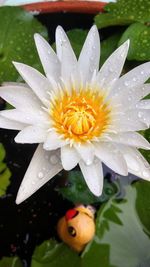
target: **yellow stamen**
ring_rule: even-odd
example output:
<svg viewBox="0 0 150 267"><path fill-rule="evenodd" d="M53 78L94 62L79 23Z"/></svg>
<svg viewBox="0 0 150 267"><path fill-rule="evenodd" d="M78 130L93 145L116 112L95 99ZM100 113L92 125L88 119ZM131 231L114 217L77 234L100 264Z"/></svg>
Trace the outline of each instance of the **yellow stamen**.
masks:
<svg viewBox="0 0 150 267"><path fill-rule="evenodd" d="M50 115L53 122L53 126L58 133L65 137L63 139L68 139L74 142L80 142L78 143L85 142L91 140L96 137L100 137L107 128L110 121L110 108L108 104L104 102L104 96L100 94L100 90L91 88L90 87L85 89L81 89L77 92L73 88L69 96L67 90L63 89L55 98L51 103L50 111Z"/></svg>

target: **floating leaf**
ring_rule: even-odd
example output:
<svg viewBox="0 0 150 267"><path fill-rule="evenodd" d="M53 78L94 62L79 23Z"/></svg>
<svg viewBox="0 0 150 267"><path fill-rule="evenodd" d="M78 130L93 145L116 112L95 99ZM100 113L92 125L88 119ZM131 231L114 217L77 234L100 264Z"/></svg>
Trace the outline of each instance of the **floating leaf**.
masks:
<svg viewBox="0 0 150 267"><path fill-rule="evenodd" d="M23 265L18 257L3 257L0 261L0 267L23 267Z"/></svg>
<svg viewBox="0 0 150 267"><path fill-rule="evenodd" d="M5 157L5 150L2 144L0 142L0 196L1 196L5 195L8 185L9 187L10 181L11 173L9 169L6 164L6 163L3 162L3 161Z"/></svg>
<svg viewBox="0 0 150 267"><path fill-rule="evenodd" d="M69 184L65 187L59 188L58 190L63 196L65 198L71 201L75 204L78 203L89 204L96 203L100 203L106 201L113 195L117 192L117 185L114 183L108 183L106 179L104 182L104 187L102 196L98 197L92 194L88 188L86 183L81 172L79 171L70 171L69 173L68 171L67 182Z"/></svg>
<svg viewBox="0 0 150 267"><path fill-rule="evenodd" d="M80 267L80 259L77 253L73 251L63 243L57 243L57 242L53 240L49 240L42 243L40 246L36 247L36 248L32 257L31 267L64 267L68 266L75 267L77 266Z"/></svg>
<svg viewBox="0 0 150 267"><path fill-rule="evenodd" d="M41 34L45 37L47 37L47 32L46 28L29 13L18 7L0 7L0 84L4 81L16 81L19 77L19 75L13 66L12 61L18 61L32 66L39 69L41 65L37 54L34 42L33 36L36 31Z"/></svg>
<svg viewBox="0 0 150 267"><path fill-rule="evenodd" d="M150 182L141 181L136 183L132 186L127 185L126 190L126 197L121 201L113 198L108 201L99 211L97 216L96 229L97 227L96 235L93 241L89 244L85 250L82 255L82 259L83 265L89 263L93 267L138 267L146 267L150 266L150 254L149 250L150 244L150 239L146 232L148 233L150 229L149 219L150 217L150 208L149 210L150 202L146 200L150 199L149 198L150 186ZM100 252L101 257L98 256Z"/></svg>
<svg viewBox="0 0 150 267"><path fill-rule="evenodd" d="M104 8L107 13L97 15L95 18L95 22L98 27L98 28L102 28L115 25L128 25L134 22L139 22L143 23L148 22L150 21L150 1L144 0L119 0L115 3L110 3Z"/></svg>
<svg viewBox="0 0 150 267"><path fill-rule="evenodd" d="M131 25L127 28L127 29L123 34L119 42L119 46L120 45L126 41L128 39L130 39L130 47L127 58L130 60L146 61L150 60L150 28L147 26L143 24L139 23L135 23Z"/></svg>

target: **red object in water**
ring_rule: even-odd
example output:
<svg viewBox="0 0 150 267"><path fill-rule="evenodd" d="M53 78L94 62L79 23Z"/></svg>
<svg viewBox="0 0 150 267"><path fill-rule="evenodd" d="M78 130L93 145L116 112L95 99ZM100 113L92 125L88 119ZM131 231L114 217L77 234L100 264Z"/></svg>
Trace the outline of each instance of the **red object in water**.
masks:
<svg viewBox="0 0 150 267"><path fill-rule="evenodd" d="M65 217L67 221L70 220L75 217L78 213L78 211L74 209L70 209L66 212Z"/></svg>
<svg viewBox="0 0 150 267"><path fill-rule="evenodd" d="M82 13L95 14L101 12L102 12L104 7L107 3L98 1L80 1L74 0L76 1L61 1L36 3L23 5L23 8L28 11L40 13L50 13L63 12Z"/></svg>

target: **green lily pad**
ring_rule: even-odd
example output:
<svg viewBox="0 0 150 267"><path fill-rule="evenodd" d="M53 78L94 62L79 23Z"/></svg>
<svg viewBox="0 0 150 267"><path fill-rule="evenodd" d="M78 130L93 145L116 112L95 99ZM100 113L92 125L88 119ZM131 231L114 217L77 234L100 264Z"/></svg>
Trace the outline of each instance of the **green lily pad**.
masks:
<svg viewBox="0 0 150 267"><path fill-rule="evenodd" d="M88 246L82 254L82 258L83 266L89 262L89 266L93 259L92 267L137 267L146 267L150 266L150 254L149 250L150 246L150 239L148 234L150 229L149 219L150 215L149 202L150 182L141 181L136 183L132 186L127 185L126 190L126 196L121 202L113 198L106 203L99 211L97 216L96 227L97 231L94 240ZM99 253L101 253L101 257L99 257Z"/></svg>
<svg viewBox="0 0 150 267"><path fill-rule="evenodd" d="M80 267L80 258L77 253L73 251L63 243L59 243L53 240L48 240L50 241L44 241L40 246L36 247L36 248L32 257L31 266L32 267L64 267L68 266L75 267L77 266Z"/></svg>
<svg viewBox="0 0 150 267"><path fill-rule="evenodd" d="M15 81L19 79L19 75L13 66L12 61L16 61L24 63L34 67L41 70L41 66L35 46L33 36L36 31L45 37L47 37L47 31L45 27L35 18L29 13L18 7L0 7L0 83L7 81Z"/></svg>
<svg viewBox="0 0 150 267"><path fill-rule="evenodd" d="M11 173L5 162L3 162L5 158L6 153L3 145L0 142L0 196L1 196L5 195L8 185L9 187L10 181Z"/></svg>
<svg viewBox="0 0 150 267"><path fill-rule="evenodd" d="M141 23L135 23L131 25L127 28L127 29L123 34L119 42L119 45L123 43L128 39L130 39L130 47L127 58L130 60L146 61L150 60L150 28L147 26Z"/></svg>
<svg viewBox="0 0 150 267"><path fill-rule="evenodd" d="M118 188L116 183L108 183L106 179L104 182L104 187L102 196L98 197L92 194L88 188L86 183L81 172L79 171L71 171L67 173L67 181L68 185L65 187L60 187L58 190L62 195L65 199L67 199L75 204L77 203L81 203L87 205L87 204L100 203L107 201L113 195L117 192Z"/></svg>
<svg viewBox="0 0 150 267"><path fill-rule="evenodd" d="M0 261L0 267L23 267L23 265L18 257L3 257Z"/></svg>
<svg viewBox="0 0 150 267"><path fill-rule="evenodd" d="M77 57L78 58L80 54L80 52L82 48L82 47L87 35L87 31L86 30L74 29L75 30L71 30L67 32L67 34L72 46Z"/></svg>
<svg viewBox="0 0 150 267"><path fill-rule="evenodd" d="M117 50L119 40L120 40L121 35L120 31L119 33L117 33L109 37L103 41L101 43L101 52L100 65L102 66L103 64L109 56L113 53L116 48Z"/></svg>
<svg viewBox="0 0 150 267"><path fill-rule="evenodd" d="M119 0L115 3L110 3L104 8L107 13L97 15L95 18L95 22L98 27L98 28L102 28L115 25L128 25L134 22L137 22L146 23L150 21L150 1L144 0Z"/></svg>

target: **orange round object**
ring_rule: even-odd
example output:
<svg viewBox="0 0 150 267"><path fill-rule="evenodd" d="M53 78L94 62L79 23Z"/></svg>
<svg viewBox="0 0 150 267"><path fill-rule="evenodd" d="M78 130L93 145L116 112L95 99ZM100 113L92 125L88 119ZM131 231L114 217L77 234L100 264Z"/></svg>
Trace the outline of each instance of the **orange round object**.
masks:
<svg viewBox="0 0 150 267"><path fill-rule="evenodd" d="M57 231L60 238L73 249L78 252L81 252L89 241L91 241L94 236L95 232L95 224L92 212L89 211L89 209L82 206L78 207L68 211L66 214L68 215L63 217L59 220L57 227ZM73 210L77 212L73 213ZM70 216L72 213L72 217Z"/></svg>
<svg viewBox="0 0 150 267"><path fill-rule="evenodd" d="M61 11L67 12L92 14L96 14L103 11L103 9L106 4L106 2L94 1L75 1L70 0L66 1L55 1L40 3L41 2L29 4L23 5L23 7L25 10L33 12L48 13L63 12Z"/></svg>

